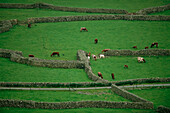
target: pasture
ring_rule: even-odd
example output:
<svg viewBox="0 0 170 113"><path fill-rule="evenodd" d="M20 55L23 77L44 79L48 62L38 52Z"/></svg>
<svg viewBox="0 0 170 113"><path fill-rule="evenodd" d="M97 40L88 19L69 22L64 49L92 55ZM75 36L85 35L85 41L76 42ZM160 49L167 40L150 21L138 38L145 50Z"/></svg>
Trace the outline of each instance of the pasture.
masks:
<svg viewBox="0 0 170 113"><path fill-rule="evenodd" d="M0 99L9 99L26 100L30 100L40 102L60 102L77 101L100 101L113 101L117 102L124 101L128 101L128 102L130 101L118 95L112 93L110 89L102 89L100 90L95 90L71 91L25 91L1 90L0 95Z"/></svg>
<svg viewBox="0 0 170 113"><path fill-rule="evenodd" d="M69 22L47 23L38 23L32 24L32 28L28 28L26 24L16 25L8 32L0 33L0 48L22 51L24 57L28 57L29 54L33 54L37 58L55 60L77 60L77 51L82 50L97 55L104 49L111 49L118 50L125 49L134 50L134 51L143 49L147 46L151 49L156 49L149 46L154 42L159 42L159 49L170 49L169 31L170 25L170 21L136 21L114 20L106 20L102 21L79 21ZM164 78L170 77L170 56L144 56L146 63L138 63L136 57L129 57L131 56L121 57L109 57L102 59L97 59L97 61L90 59L92 70L97 76L97 72L101 72L105 80L113 81L132 79L157 77ZM87 76L87 75L83 69L58 69L38 67L31 66L16 63L4 58L0 58L0 82L76 82L92 82ZM56 102L79 101L95 100L96 101L114 101L118 102L123 101L131 102L128 100L115 94L106 88L101 90L66 91L38 91L0 90L0 99L32 100L39 102ZM30 4L40 2L52 4L58 6L89 8L102 8L123 9L129 12L135 12L144 8L170 4L169 0L116 0L59 0L2 0L1 3L19 3ZM129 109L117 109L95 108L87 108L69 109L55 110L16 108L1 107L0 111L10 113L20 112L29 113L39 112L44 113L62 112L63 113L69 112L73 113L78 112L101 113L106 112L125 113L129 113L133 112L138 113L154 113L156 108L160 105L163 105L169 107L169 89L147 89L143 90L130 90L128 91L135 94L154 103L155 109L151 110ZM88 15L100 15L103 13L83 13L71 12L57 11L46 9L6 9L0 8L0 20L7 20L12 19L27 20L27 18L36 17L50 17L65 16ZM170 15L170 10L162 12L156 13L149 15ZM60 52L60 57L56 56L52 57L50 56L53 51ZM80 32L80 27L86 27L89 32ZM115 80L111 79L111 73L115 73ZM95 44L94 41L97 37L99 43ZM128 69L124 69L124 65L128 65ZM137 45L137 49L131 48Z"/></svg>
<svg viewBox="0 0 170 113"><path fill-rule="evenodd" d="M25 1L21 0L1 0L1 3L28 3L26 4L41 2L52 4L58 6L74 7L89 8L104 8L119 9L123 9L128 11L129 12L135 12L141 9L145 8L158 6L165 5L169 3L170 3L170 1L168 0L137 0L106 0L85 0L87 1L81 0L29 0Z"/></svg>
<svg viewBox="0 0 170 113"><path fill-rule="evenodd" d="M34 54L34 56L40 58L44 59L67 60L76 60L76 56L77 50L83 50L89 52L93 54L99 54L104 49L122 49L139 50L143 49L147 46L149 46L154 42L159 42L159 49L170 49L169 40L170 35L169 33L170 23L166 21L134 21L112 20L107 20L105 21L83 21L71 22L49 23L33 24L31 29L27 28L27 26L16 26L9 31L11 32L7 32L0 34L0 42L1 48L8 49L23 51L24 56L26 57L30 54ZM61 53L61 57L49 57L53 51L57 51ZM80 28L85 25L89 32L80 32ZM96 37L98 40L98 44L94 44L94 40ZM137 46L139 49L133 49L132 46Z"/></svg>
<svg viewBox="0 0 170 113"><path fill-rule="evenodd" d="M163 56L165 57L160 56L144 57L144 58L146 61L146 63L138 63L137 61L137 57L125 57L121 56L123 57L110 57L103 59L97 59L97 61L91 60L91 65L93 72L97 75L98 72L101 72L103 76L103 80L104 79L111 81L115 81L131 79L148 78L158 77L163 78L170 77L170 57L168 56ZM113 80L111 76L111 73L114 73L115 79ZM124 69L124 65L128 65L128 69Z"/></svg>
<svg viewBox="0 0 170 113"><path fill-rule="evenodd" d="M156 89L152 88L154 89L147 89L137 90L139 89L133 90L129 90L129 92L130 92L137 95L150 101L154 103L154 107L159 107L157 106L163 105L169 107L170 107L170 103L169 99L170 101L170 95L169 97L170 93L170 89L169 88L161 89Z"/></svg>

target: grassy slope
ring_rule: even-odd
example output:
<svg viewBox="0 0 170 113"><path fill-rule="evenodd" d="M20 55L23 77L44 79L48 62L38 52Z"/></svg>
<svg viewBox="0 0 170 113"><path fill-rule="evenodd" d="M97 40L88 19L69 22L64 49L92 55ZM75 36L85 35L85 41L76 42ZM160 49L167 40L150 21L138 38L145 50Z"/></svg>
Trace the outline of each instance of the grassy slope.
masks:
<svg viewBox="0 0 170 113"><path fill-rule="evenodd" d="M97 113L95 112L100 113L106 112L109 113L114 113L112 112L117 113L156 113L156 111L152 110L145 110L141 109L143 110L137 109L138 110L134 109L113 109L97 108L87 108L71 109L63 109L59 110L45 109L34 109L18 108L0 108L1 113L17 113L15 112L20 113L57 113L55 112L64 113L69 113L67 112L72 113Z"/></svg>
<svg viewBox="0 0 170 113"><path fill-rule="evenodd" d="M141 9L156 6L165 5L169 3L170 3L170 0L139 0L109 0L105 1L107 0L23 0L1 0L0 2L3 3L30 3L43 2L56 5L59 6L77 7L94 8L105 8L120 9L124 9L130 12L135 12Z"/></svg>
<svg viewBox="0 0 170 113"><path fill-rule="evenodd" d="M9 60L4 58L0 58L0 81L3 82L89 82L92 80L89 80L86 74L83 69L59 69L49 68L37 67L29 66L22 64L15 63L10 61Z"/></svg>
<svg viewBox="0 0 170 113"><path fill-rule="evenodd" d="M122 97L112 93L111 90L105 89L101 89L103 90L94 90L76 91L24 91L6 90L1 90L0 93L0 98L3 99L10 99L25 100L29 100L41 102L59 102L76 101L86 101L90 100L97 101L97 100L104 101L113 101L117 102L124 101L130 101ZM80 94L80 92L83 93L87 93L91 95L84 94Z"/></svg>
<svg viewBox="0 0 170 113"><path fill-rule="evenodd" d="M51 23L33 24L31 29L27 28L27 26L16 26L9 31L11 32L7 32L0 34L0 48L8 49L17 50L23 51L25 57L29 54L33 54L37 57L45 59L69 60L75 60L76 56L77 50L81 49L93 54L97 54L101 52L101 50L108 48L113 49L133 49L132 47L136 45L138 46L138 50L143 49L147 46L150 46L152 42L159 42L159 49L170 49L169 41L170 33L169 35L170 22L160 21L162 22L151 21L153 22L145 21L137 21L109 20L104 21L97 21L67 22ZM58 51L62 54L65 56L51 58L50 55L54 51ZM81 26L85 26L90 32L80 32L79 30ZM98 44L94 44L94 38L98 38L99 42Z"/></svg>
<svg viewBox="0 0 170 113"><path fill-rule="evenodd" d="M50 17L65 16L69 16L84 15L95 15L100 14L100 15L104 13L85 13L71 12L57 11L46 9L10 9L0 8L0 20L6 20L13 19L26 20L27 18L36 17Z"/></svg>
<svg viewBox="0 0 170 113"><path fill-rule="evenodd" d="M153 102L155 107L158 107L159 105L163 105L167 107L170 107L170 100L169 102L170 98L170 89L168 88L166 89L151 89L137 90L130 90L129 92L133 93L152 102Z"/></svg>
<svg viewBox="0 0 170 113"><path fill-rule="evenodd" d="M93 71L97 76L97 72L101 72L103 75L104 79L106 79L110 81L113 81L111 75L111 73L114 73L115 77L115 81L121 80L132 79L143 78L160 77L170 77L170 57L144 57L146 61L146 63L138 63L137 61L137 57L109 57L111 58L101 59L100 59L96 61L92 60L91 65ZM129 67L128 69L124 69L124 65L128 65Z"/></svg>

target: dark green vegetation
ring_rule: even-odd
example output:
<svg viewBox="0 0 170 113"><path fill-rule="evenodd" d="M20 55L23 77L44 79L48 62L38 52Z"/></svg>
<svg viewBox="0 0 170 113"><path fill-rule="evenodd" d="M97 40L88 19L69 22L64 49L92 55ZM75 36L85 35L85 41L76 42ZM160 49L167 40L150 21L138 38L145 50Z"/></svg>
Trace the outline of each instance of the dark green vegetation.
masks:
<svg viewBox="0 0 170 113"><path fill-rule="evenodd" d="M129 92L134 93L134 94L146 99L154 103L154 106L157 107L160 105L163 105L167 107L170 107L170 100L169 102L170 98L170 89L168 88L166 89L150 89L136 90L129 90Z"/></svg>
<svg viewBox="0 0 170 113"><path fill-rule="evenodd" d="M87 100L96 101L98 100L103 101L113 101L117 102L124 101L130 101L122 97L112 93L111 90L105 89L101 89L103 90L93 90L75 91L23 91L5 90L1 90L0 93L0 99L9 99L26 100L30 100L40 102L60 102L77 101L89 101Z"/></svg>
<svg viewBox="0 0 170 113"><path fill-rule="evenodd" d="M28 66L23 64L19 64L14 62L12 62L8 59L2 58L0 58L0 74L1 72L0 81L3 82L89 82L92 80L89 80L86 74L83 69L62 69L48 68L38 67Z"/></svg>
<svg viewBox="0 0 170 113"><path fill-rule="evenodd" d="M112 57L96 60L98 61L91 60L91 65L93 72L97 75L98 72L100 72L103 74L103 78L110 81L114 81L113 80L111 76L111 73L114 73L115 77L115 81L130 79L144 78L161 77L163 78L170 77L170 57L168 56L160 57L162 56L158 57L154 56L156 57L144 57L144 58L146 61L146 63L138 63L137 61L137 57ZM128 65L128 69L124 69L124 65Z"/></svg>
<svg viewBox="0 0 170 113"><path fill-rule="evenodd" d="M66 60L75 60L76 56L77 50L81 49L85 51L90 52L93 54L97 54L101 52L101 50L109 48L110 49L129 49L134 50L132 47L136 45L138 48L137 50L143 49L147 46L149 46L154 42L159 42L159 49L170 49L169 40L170 35L169 33L170 23L165 21L160 22L152 21L151 22L147 21L137 21L109 20L107 21L93 21L71 22L49 23L37 24L33 24L30 30L26 25L20 26L16 26L9 31L11 32L7 32L0 34L1 39L0 40L0 48L8 49L17 50L23 51L24 56L28 57L28 54L34 54L36 57L45 59ZM51 58L50 55L53 51L57 51L61 53L61 57L55 57ZM85 26L90 32L80 32L80 27ZM98 38L99 42L98 44L94 44L94 38Z"/></svg>
<svg viewBox="0 0 170 113"><path fill-rule="evenodd" d="M111 113L115 112L113 113L156 113L156 111L152 110L148 110L132 109L113 109L97 108L87 108L71 109L63 109L59 110L58 108L58 110L46 109L34 109L18 108L0 108L1 113L57 113L55 112L64 113L69 113L67 112L72 113L102 113L104 112Z"/></svg>
<svg viewBox="0 0 170 113"><path fill-rule="evenodd" d="M42 2L52 4L58 6L76 7L93 8L103 8L120 9L124 9L130 12L135 12L141 9L151 7L157 6L166 5L170 2L169 0L138 0L107 0L23 0L1 0L0 2L3 3L33 3Z"/></svg>

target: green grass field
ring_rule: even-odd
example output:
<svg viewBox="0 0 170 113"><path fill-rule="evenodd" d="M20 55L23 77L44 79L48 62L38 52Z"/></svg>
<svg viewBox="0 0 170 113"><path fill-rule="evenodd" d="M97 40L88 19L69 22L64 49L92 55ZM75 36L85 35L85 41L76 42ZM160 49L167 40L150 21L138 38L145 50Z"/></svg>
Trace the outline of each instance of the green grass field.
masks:
<svg viewBox="0 0 170 113"><path fill-rule="evenodd" d="M17 64L19 63L12 62L8 59L2 58L0 58L0 74L1 72L0 78L0 82L90 82L92 81L88 79L87 75L83 69L60 69L50 68L38 67L30 66L22 64Z"/></svg>
<svg viewBox="0 0 170 113"><path fill-rule="evenodd" d="M67 112L72 113L97 113L95 112L100 113L106 112L109 113L114 113L112 112L117 113L156 113L156 111L152 110L135 109L114 109L98 108L87 108L71 109L60 109L62 110L58 109L57 110L47 109L34 109L18 108L0 108L1 113L57 113L55 112L59 113L57 112L62 113L69 113Z"/></svg>
<svg viewBox="0 0 170 113"><path fill-rule="evenodd" d="M98 59L97 61L91 60L91 66L94 74L95 72L96 76L98 72L101 72L103 76L104 79L111 81L116 81L130 79L146 78L159 77L161 78L170 77L170 57L168 56L163 57L159 56L161 57L144 57L144 58L146 61L146 63L138 63L137 61L137 57L111 57L103 59ZM115 80L112 79L111 74L112 73L114 73L115 77ZM124 69L124 65L128 65L128 69Z"/></svg>
<svg viewBox="0 0 170 113"><path fill-rule="evenodd" d="M0 99L9 99L26 100L30 100L40 102L59 102L76 101L86 101L90 100L97 101L97 100L104 101L113 101L117 102L124 101L130 101L122 97L112 93L111 90L106 89L102 89L100 90L93 90L75 91L24 91L6 90L1 90L0 93Z"/></svg>
<svg viewBox="0 0 170 113"><path fill-rule="evenodd" d="M169 102L170 98L170 89L168 88L164 89L150 89L136 90L138 89L134 90L129 90L129 92L134 93L134 94L146 99L154 103L154 106L157 107L161 105L163 105L167 107L170 107L170 100Z"/></svg>
<svg viewBox="0 0 170 113"><path fill-rule="evenodd" d="M49 23L37 24L33 24L31 29L27 28L27 26L16 26L9 31L11 32L7 32L0 34L0 48L16 50L23 51L24 56L28 57L28 54L34 54L36 57L45 59L66 60L75 60L77 51L81 49L85 51L90 52L93 54L97 54L101 52L101 50L108 48L111 49L129 49L134 50L132 47L136 45L138 48L137 50L143 49L147 46L149 46L154 42L159 42L159 49L170 49L169 41L170 33L169 35L170 22L166 21L135 21L111 20L107 20L105 21L93 21L71 22ZM62 54L65 56L51 58L50 55L54 51L58 51ZM80 32L80 27L85 26L90 32ZM94 44L94 38L98 38L99 42L98 44Z"/></svg>
<svg viewBox="0 0 170 113"><path fill-rule="evenodd" d="M23 0L1 0L0 2L3 3L33 3L42 2L56 5L57 6L77 7L92 8L103 8L120 9L124 9L130 12L135 12L141 9L145 8L158 6L163 5L168 5L166 4L170 3L170 0L139 0L108 0L85 0L87 1L81 0Z"/></svg>

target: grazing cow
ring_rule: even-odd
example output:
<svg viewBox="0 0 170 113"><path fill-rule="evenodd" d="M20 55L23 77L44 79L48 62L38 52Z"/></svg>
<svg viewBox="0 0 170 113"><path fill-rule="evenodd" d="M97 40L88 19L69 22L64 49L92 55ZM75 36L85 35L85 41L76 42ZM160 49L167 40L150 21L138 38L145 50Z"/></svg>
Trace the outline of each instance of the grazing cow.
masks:
<svg viewBox="0 0 170 113"><path fill-rule="evenodd" d="M34 57L34 55L29 55L29 57Z"/></svg>
<svg viewBox="0 0 170 113"><path fill-rule="evenodd" d="M89 51L88 56L91 56L91 52L90 53Z"/></svg>
<svg viewBox="0 0 170 113"><path fill-rule="evenodd" d="M29 22L28 27L29 28L31 28L31 24Z"/></svg>
<svg viewBox="0 0 170 113"><path fill-rule="evenodd" d="M102 53L101 55L100 53L99 58L105 58L105 57Z"/></svg>
<svg viewBox="0 0 170 113"><path fill-rule="evenodd" d="M138 61L139 62L143 62L141 63L145 62L144 63L146 62L144 58L142 57L137 57Z"/></svg>
<svg viewBox="0 0 170 113"><path fill-rule="evenodd" d="M112 78L112 79L116 79L114 77L114 73L111 74Z"/></svg>
<svg viewBox="0 0 170 113"><path fill-rule="evenodd" d="M51 55L51 57L55 55L56 55L60 56L59 52L53 52Z"/></svg>
<svg viewBox="0 0 170 113"><path fill-rule="evenodd" d="M103 52L101 53L111 50L109 49L105 49L101 51Z"/></svg>
<svg viewBox="0 0 170 113"><path fill-rule="evenodd" d="M81 27L80 32L85 31L87 31L88 33L88 31L85 27Z"/></svg>
<svg viewBox="0 0 170 113"><path fill-rule="evenodd" d="M134 49L137 49L137 46L133 46Z"/></svg>
<svg viewBox="0 0 170 113"><path fill-rule="evenodd" d="M98 39L95 39L95 44L99 43L98 42Z"/></svg>
<svg viewBox="0 0 170 113"><path fill-rule="evenodd" d="M92 56L95 60L96 62L96 57L97 59L96 55L93 55L92 53Z"/></svg>
<svg viewBox="0 0 170 113"><path fill-rule="evenodd" d="M127 68L128 70L128 65L124 65L124 69Z"/></svg>
<svg viewBox="0 0 170 113"><path fill-rule="evenodd" d="M145 49L148 49L148 47L145 47Z"/></svg>
<svg viewBox="0 0 170 113"><path fill-rule="evenodd" d="M158 49L158 42L155 42L151 44L151 49L155 44Z"/></svg>
<svg viewBox="0 0 170 113"><path fill-rule="evenodd" d="M100 72L98 72L98 76L102 78L103 79L102 73Z"/></svg>

